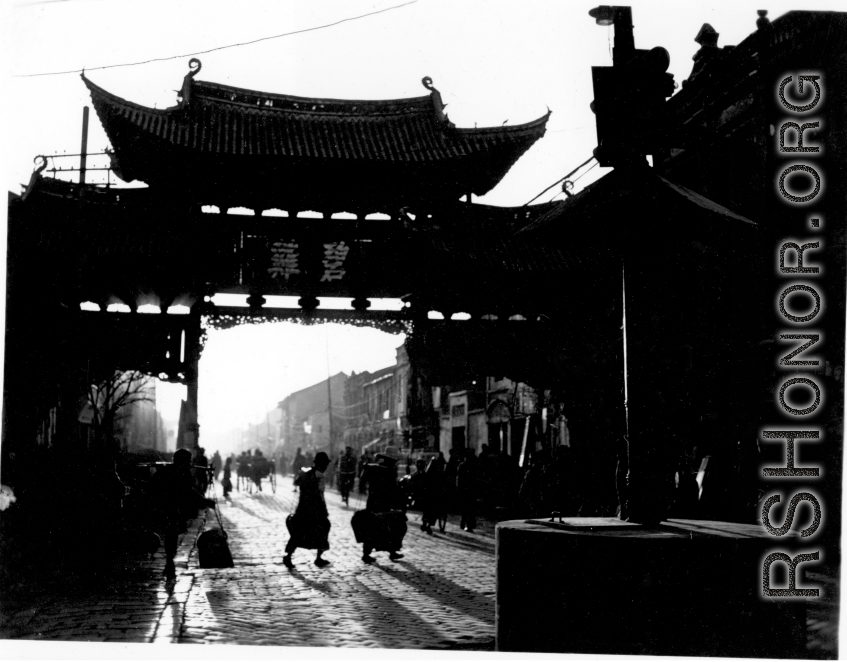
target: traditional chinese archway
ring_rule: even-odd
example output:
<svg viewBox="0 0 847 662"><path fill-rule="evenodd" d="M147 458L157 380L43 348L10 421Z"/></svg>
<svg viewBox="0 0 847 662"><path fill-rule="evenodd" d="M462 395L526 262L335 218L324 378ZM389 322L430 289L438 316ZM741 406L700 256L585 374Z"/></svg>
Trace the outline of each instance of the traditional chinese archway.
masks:
<svg viewBox="0 0 847 662"><path fill-rule="evenodd" d="M83 360L79 349L90 339L89 353L109 354L116 363L188 385L187 430L196 434L197 363L204 333L203 320L218 325L283 316L315 320L319 297L351 297L354 309L335 314L334 318L399 331L425 316L432 297L421 296L440 256L431 240L442 228L483 217L495 233L507 234L513 224L533 219L533 214L491 210L459 200L490 191L529 147L543 135L549 114L527 124L493 128L458 129L445 114L439 92L424 78L427 96L383 101L313 99L257 92L194 80L201 64L193 59L175 107L156 111L116 97L82 76L112 146L112 170L126 181L144 181L146 189L112 189L52 180L36 172L23 195L10 201L9 348L33 346L32 356L49 347L54 353L53 364L70 365ZM21 385L38 361L21 362L7 350L7 403L41 401L32 418L52 417L55 401L69 402L71 387L37 397ZM215 293L248 294L248 310L214 308L207 300ZM396 313L368 311L370 297L404 298L410 306ZM267 295L298 296L299 311L275 311L262 307ZM40 332L61 317L68 341ZM78 384L79 379L50 378L50 365L42 369L46 382ZM110 304L123 304L129 313L106 313ZM82 303L96 304L100 312L80 311ZM167 314L175 305L191 312L186 315Z"/></svg>
<svg viewBox="0 0 847 662"><path fill-rule="evenodd" d="M462 130L451 124L429 79L429 96L395 101L341 101L259 93L194 80L200 64L195 62L174 108L154 111L113 96L84 78L113 148L113 169L125 179L147 181L145 189L106 189L34 176L25 194L10 205L9 314L6 405L40 402L27 425L73 397L84 355L110 355L117 363L188 385L184 444L197 444L197 368L206 324L214 326L287 318L309 322L334 320L408 332L407 349L418 391L470 374L501 375L562 391L571 409L600 426L597 451L614 457L624 433L623 278L626 265L628 295L640 299L634 324L662 319L663 341L674 354L653 366L648 325L630 338L639 362L637 430L629 436L644 443L629 450L647 477L661 475L670 453L654 454L657 422L649 415L651 392L662 379L685 387L687 403L709 395L715 385L687 363L684 352L708 348L699 339L676 343L674 329L691 327L703 306L685 292L704 292L710 304L736 311L735 302L719 295L738 259L723 248L738 247L750 224L698 195L660 179L647 168L621 169L563 203L516 208L493 208L459 199L488 192L544 132L547 116L520 126ZM649 258L652 233L661 232L687 278L667 281L667 268ZM34 394L21 385L36 364L47 382L68 384L61 393ZM208 301L216 292L247 295L248 308L221 309ZM72 366L76 379L53 379L51 364L35 357L44 346L52 348L53 363ZM632 227L627 210L646 206L657 211L649 227ZM318 309L318 297L350 297L353 309L333 312ZM299 310L269 309L264 304L268 295L297 296ZM370 311L370 298L402 298L407 306L399 311ZM687 312L678 315L655 296L663 287ZM730 363L738 346L730 339L713 354ZM34 346L29 363L9 351ZM104 312L114 303L125 304L130 313ZM80 311L82 302L95 302L100 312ZM62 334L43 332L63 318ZM187 307L188 315L167 314L174 305ZM159 314L143 314L147 305L158 307ZM464 313L471 319L451 320L453 313ZM446 319L428 319L434 309Z"/></svg>

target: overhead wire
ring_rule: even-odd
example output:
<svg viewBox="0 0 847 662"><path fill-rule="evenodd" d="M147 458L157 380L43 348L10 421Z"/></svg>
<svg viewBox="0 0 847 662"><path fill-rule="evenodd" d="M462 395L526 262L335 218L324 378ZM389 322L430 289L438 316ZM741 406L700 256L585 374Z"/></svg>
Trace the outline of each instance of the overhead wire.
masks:
<svg viewBox="0 0 847 662"><path fill-rule="evenodd" d="M591 167L575 179L571 180L571 184L575 184L600 164L595 162ZM561 195L567 192L563 189L547 201L552 202ZM568 192L569 195L573 195L572 193Z"/></svg>
<svg viewBox="0 0 847 662"><path fill-rule="evenodd" d="M178 55L150 59L142 61L109 65L62 71L27 74L18 74L11 76L15 78L50 76L70 74L88 71L134 66L206 54L216 51L250 45L265 41L332 27L345 23L397 9L416 3L419 0L410 0L407 2L386 8L347 18L326 24L243 42L221 46L201 51Z"/></svg>
<svg viewBox="0 0 847 662"><path fill-rule="evenodd" d="M524 208L534 202L552 188L561 183L576 172L581 168L589 164L594 158L593 154L590 159L580 164L559 180L554 182L531 200L523 204ZM586 125L565 129L559 129L555 131L550 131L547 133L561 133L565 131L575 131L579 129L587 129L591 125ZM592 166L573 181L575 184L598 165L596 161ZM612 33L610 29L608 32L609 42L609 57L612 57ZM560 193L556 193L550 201L551 202L559 197Z"/></svg>
<svg viewBox="0 0 847 662"><path fill-rule="evenodd" d="M578 181L599 164L600 163L596 162L594 164L573 180L571 180L571 183L574 184ZM561 195L565 193L565 190L561 190L555 195L547 202L552 202L558 198L560 194Z"/></svg>
<svg viewBox="0 0 847 662"><path fill-rule="evenodd" d="M595 162L593 165L575 179L574 178L573 183L575 183L578 181L599 164L599 162Z"/></svg>
<svg viewBox="0 0 847 662"><path fill-rule="evenodd" d="M572 175L578 171L583 167L596 158L592 154L592 156L569 173L546 188L522 206L525 207L527 206L540 197L545 193L557 185L561 183L567 179Z"/></svg>

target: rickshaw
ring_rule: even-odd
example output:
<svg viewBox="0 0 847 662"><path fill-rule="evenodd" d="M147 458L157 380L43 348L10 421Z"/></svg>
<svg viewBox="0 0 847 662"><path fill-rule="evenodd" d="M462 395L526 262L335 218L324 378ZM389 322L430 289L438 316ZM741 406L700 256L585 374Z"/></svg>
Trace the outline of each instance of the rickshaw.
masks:
<svg viewBox="0 0 847 662"><path fill-rule="evenodd" d="M276 492L276 476L275 465L273 461L261 455L253 457L251 469L251 477L258 490L262 492L261 481L266 478L269 480L273 494Z"/></svg>
<svg viewBox="0 0 847 662"><path fill-rule="evenodd" d="M276 474L274 462L261 455L255 455L248 458L239 458L237 466L237 490L241 492L242 484L246 492L252 494L254 485L255 485L258 491L262 491L261 480L268 478L273 493L276 494Z"/></svg>

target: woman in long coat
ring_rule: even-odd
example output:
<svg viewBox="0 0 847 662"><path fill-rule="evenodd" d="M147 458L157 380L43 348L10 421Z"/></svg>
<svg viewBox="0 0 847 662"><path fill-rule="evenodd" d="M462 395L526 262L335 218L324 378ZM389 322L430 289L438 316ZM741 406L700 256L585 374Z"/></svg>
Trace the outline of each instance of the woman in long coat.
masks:
<svg viewBox="0 0 847 662"><path fill-rule="evenodd" d="M325 567L331 563L327 560L322 558L322 554L329 549L328 536L331 526L324 497L324 475L330 460L325 452L318 452L314 460L314 468L302 472L295 479L295 486L300 487L300 495L298 504L294 514L289 516L287 523L291 537L285 548L284 565L289 568L294 568L291 556L296 548L316 549L317 553L314 563L319 567Z"/></svg>
<svg viewBox="0 0 847 662"><path fill-rule="evenodd" d="M441 533L445 531L447 516L447 503L444 465L443 456L431 460L424 474L425 498L422 509L422 529L432 535L432 526L438 523Z"/></svg>
<svg viewBox="0 0 847 662"><path fill-rule="evenodd" d="M461 518L459 527L472 534L476 526L476 518L477 500L479 488L479 468L474 449L469 448L465 450L465 460L458 466L456 482Z"/></svg>

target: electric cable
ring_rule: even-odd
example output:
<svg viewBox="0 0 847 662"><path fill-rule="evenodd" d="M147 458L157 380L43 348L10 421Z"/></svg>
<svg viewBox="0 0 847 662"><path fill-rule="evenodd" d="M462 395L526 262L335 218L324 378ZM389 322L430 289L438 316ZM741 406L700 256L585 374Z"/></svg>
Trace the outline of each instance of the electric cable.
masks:
<svg viewBox="0 0 847 662"><path fill-rule="evenodd" d="M595 162L593 165L575 179L574 178L573 183L575 183L589 172L598 165L599 165L599 162Z"/></svg>
<svg viewBox="0 0 847 662"><path fill-rule="evenodd" d="M72 74L88 71L134 66L206 54L221 50L255 44L260 42L318 30L339 25L343 23L352 21L397 9L416 3L419 0L411 0L402 4L352 17L345 18L331 23L261 38L250 41L221 46L201 51L179 55L156 58L135 62L92 67L64 71L13 75L14 78L37 77Z"/></svg>
<svg viewBox="0 0 847 662"><path fill-rule="evenodd" d="M522 206L525 207L527 206L537 199L542 195L554 187L567 179L571 176L594 159L593 154L592 156L569 173L546 188Z"/></svg>

